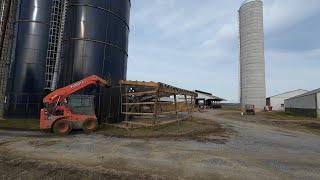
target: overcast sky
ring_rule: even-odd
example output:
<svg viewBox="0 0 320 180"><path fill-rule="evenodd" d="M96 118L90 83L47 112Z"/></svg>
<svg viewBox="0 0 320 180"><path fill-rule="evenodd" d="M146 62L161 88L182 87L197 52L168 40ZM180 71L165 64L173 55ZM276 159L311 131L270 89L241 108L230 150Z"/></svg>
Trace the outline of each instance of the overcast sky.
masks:
<svg viewBox="0 0 320 180"><path fill-rule="evenodd" d="M128 79L133 80L158 81L192 90L197 89L210 92L234 102L239 101L239 89L238 28L237 11L243 1L240 0L132 0L131 19L131 27L129 47ZM303 89L312 90L320 87L320 0L264 0L265 51L266 67L267 95L273 95L285 91L297 89Z"/></svg>

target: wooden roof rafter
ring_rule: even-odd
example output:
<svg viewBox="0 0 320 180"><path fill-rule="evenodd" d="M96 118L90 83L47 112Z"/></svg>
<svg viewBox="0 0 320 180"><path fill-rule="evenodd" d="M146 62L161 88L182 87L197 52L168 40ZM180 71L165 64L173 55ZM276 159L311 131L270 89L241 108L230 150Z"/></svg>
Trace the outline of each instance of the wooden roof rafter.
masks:
<svg viewBox="0 0 320 180"><path fill-rule="evenodd" d="M177 94L186 95L194 97L195 97L199 96L195 92L179 88L163 83L159 82L158 83L150 81L151 82L139 81L131 81L121 80L120 83L121 86L126 86L139 87L143 87L150 88L150 87L154 88L158 88L159 92L160 93Z"/></svg>

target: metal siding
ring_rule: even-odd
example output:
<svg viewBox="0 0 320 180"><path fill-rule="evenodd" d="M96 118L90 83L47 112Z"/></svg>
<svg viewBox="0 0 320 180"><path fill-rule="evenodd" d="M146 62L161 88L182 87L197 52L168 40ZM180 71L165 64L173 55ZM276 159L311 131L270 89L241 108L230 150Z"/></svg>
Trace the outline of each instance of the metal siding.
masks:
<svg viewBox="0 0 320 180"><path fill-rule="evenodd" d="M274 96L270 97L271 105L273 108L273 110L279 111L283 111L285 110L284 107L281 107L281 104L285 104L284 100L303 94L307 92L308 91L302 90L297 90L295 91L289 92Z"/></svg>
<svg viewBox="0 0 320 180"><path fill-rule="evenodd" d="M97 91L92 88L87 89L84 93L98 95L96 99L97 114L100 120L110 122L116 122L121 121L121 100L121 94L118 85L118 81L126 79L127 71L128 45L129 28L130 0L71 0L67 15L65 41L64 45L65 49L64 53L60 82L60 86L64 86L87 76L94 74L111 80L113 87L106 90Z"/></svg>
<svg viewBox="0 0 320 180"><path fill-rule="evenodd" d="M259 0L248 2L242 5L239 11L239 25L240 47L240 98L242 106L249 104L254 104L258 109L263 109L266 104L266 95L265 72L264 45L263 18L263 3Z"/></svg>
<svg viewBox="0 0 320 180"><path fill-rule="evenodd" d="M310 94L310 95L294 98L289 99L285 100L285 107L287 108L304 109L317 109L316 104L316 94Z"/></svg>
<svg viewBox="0 0 320 180"><path fill-rule="evenodd" d="M317 104L319 110L320 108L320 93L318 93L317 96Z"/></svg>
<svg viewBox="0 0 320 180"><path fill-rule="evenodd" d="M317 113L317 117L320 118L320 93L317 93L317 107L318 105Z"/></svg>
<svg viewBox="0 0 320 180"><path fill-rule="evenodd" d="M281 104L285 104L284 103L285 98L270 98L272 109L276 111L283 111L285 110L284 107L281 107Z"/></svg>
<svg viewBox="0 0 320 180"><path fill-rule="evenodd" d="M43 96L45 63L49 30L48 25L50 20L51 0L20 0L18 11L18 15L15 26L16 30L14 43L13 60L11 67L11 76L8 91L8 103L7 116L17 116L26 118L38 116L39 109L42 103L41 102Z"/></svg>

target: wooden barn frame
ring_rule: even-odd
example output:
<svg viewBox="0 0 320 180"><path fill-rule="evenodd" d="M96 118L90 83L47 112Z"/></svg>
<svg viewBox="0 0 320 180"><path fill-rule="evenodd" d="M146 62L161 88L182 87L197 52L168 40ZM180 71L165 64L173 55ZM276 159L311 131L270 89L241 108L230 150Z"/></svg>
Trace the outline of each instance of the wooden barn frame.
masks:
<svg viewBox="0 0 320 180"><path fill-rule="evenodd" d="M125 123L133 125L138 125L142 126L147 127L172 123L179 122L183 120L192 118L193 109L195 105L195 101L197 96L197 93L183 89L172 86L162 83L138 81L127 81L123 80L119 82L122 94L122 113L125 117ZM130 117L134 116L146 116L153 117L150 123L139 123L130 121ZM173 120L162 122L158 117L165 115L175 115L175 117ZM173 97L173 101L162 101L161 98L172 99L169 97ZM183 102L178 102L177 96L183 97ZM183 112L187 114L187 116L180 117L179 113Z"/></svg>

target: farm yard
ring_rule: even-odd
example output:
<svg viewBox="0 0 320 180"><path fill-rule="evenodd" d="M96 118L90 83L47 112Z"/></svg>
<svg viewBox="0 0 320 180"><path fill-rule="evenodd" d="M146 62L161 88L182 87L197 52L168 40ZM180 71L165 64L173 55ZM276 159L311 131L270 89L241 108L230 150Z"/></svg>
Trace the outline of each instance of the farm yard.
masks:
<svg viewBox="0 0 320 180"><path fill-rule="evenodd" d="M272 114L260 113L256 116L242 116L236 111L211 110L200 113L195 113L193 120L184 121L178 124L149 128L126 130L108 126L101 129L94 134L86 135L81 132L73 132L70 136L62 137L35 131L12 131L2 127L0 131L0 178L15 179L22 176L28 179L39 179L46 177L53 179L80 179L84 177L91 179L193 179L233 179L237 178L244 179L300 179L304 178L313 179L319 179L320 163L320 130L319 126L320 122L316 119L298 119L286 114Z"/></svg>

